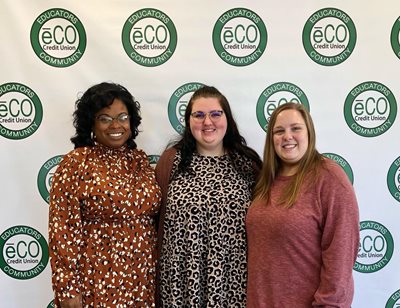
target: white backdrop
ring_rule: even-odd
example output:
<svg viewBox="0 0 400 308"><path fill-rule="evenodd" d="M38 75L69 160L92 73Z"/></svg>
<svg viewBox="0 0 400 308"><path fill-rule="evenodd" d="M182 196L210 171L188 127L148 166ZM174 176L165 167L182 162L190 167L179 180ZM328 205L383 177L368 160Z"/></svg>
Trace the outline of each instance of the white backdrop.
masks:
<svg viewBox="0 0 400 308"><path fill-rule="evenodd" d="M268 113L278 103L293 98L308 106L315 122L318 150L338 161L352 180L359 200L361 238L359 256L354 270L355 292L353 307L400 307L400 252L398 248L400 237L400 122L397 102L400 98L399 70L400 66L399 26L400 4L397 0L373 1L297 1L293 0L271 1L130 1L126 0L108 1L49 1L1 0L0 5L0 164L1 175L0 262L0 300L2 307L46 307L52 305L50 269L47 259L48 190L52 175L60 158L73 148L69 140L73 133L72 114L76 98L91 85L104 81L114 81L127 87L141 104L143 123L137 141L154 162L170 140L179 134L181 114L190 95L200 84L214 85L224 93L230 102L241 132L251 146L262 156Z"/></svg>

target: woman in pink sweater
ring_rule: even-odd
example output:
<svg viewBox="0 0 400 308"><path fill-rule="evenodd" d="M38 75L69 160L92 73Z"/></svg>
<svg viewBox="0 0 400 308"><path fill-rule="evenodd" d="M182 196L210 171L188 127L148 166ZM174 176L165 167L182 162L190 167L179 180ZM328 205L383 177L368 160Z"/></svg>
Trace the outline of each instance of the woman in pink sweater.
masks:
<svg viewBox="0 0 400 308"><path fill-rule="evenodd" d="M350 307L353 297L354 289L352 269L356 260L359 242L359 219L357 202L353 188L344 171L334 162L322 156L315 148L316 140L313 122L307 110L300 104L288 103L278 107L271 117L268 128L264 152L264 164L254 194L254 200L247 214L246 223L248 242L248 276L247 307L267 308L346 307Z"/></svg>

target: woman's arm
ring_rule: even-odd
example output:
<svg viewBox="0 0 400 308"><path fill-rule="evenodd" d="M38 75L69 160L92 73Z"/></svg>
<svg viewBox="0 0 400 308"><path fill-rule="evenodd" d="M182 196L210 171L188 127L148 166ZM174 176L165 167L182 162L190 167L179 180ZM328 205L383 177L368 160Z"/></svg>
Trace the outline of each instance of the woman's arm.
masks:
<svg viewBox="0 0 400 308"><path fill-rule="evenodd" d="M324 222L321 241L322 257L322 264L320 276L320 285L314 296L314 300L313 305L320 307L350 307L353 298L354 288L352 273L354 264L357 257L359 242L359 217L358 206L354 190L344 171L337 165L333 163L321 184L320 197L324 214Z"/></svg>
<svg viewBox="0 0 400 308"><path fill-rule="evenodd" d="M77 297L80 293L80 287L81 279L78 266L81 255L80 248L82 244L82 229L80 206L78 195L79 176L78 173L78 163L76 159L70 155L66 155L58 167L53 178L50 195L49 218L49 247L50 261L52 272L52 282L56 302L62 301L73 298L72 303L81 300Z"/></svg>

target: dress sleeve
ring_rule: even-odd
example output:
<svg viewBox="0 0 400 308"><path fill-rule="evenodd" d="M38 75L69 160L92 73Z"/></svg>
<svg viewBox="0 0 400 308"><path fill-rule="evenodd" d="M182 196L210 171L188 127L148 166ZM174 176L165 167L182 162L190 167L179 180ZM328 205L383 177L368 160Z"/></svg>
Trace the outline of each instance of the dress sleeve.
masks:
<svg viewBox="0 0 400 308"><path fill-rule="evenodd" d="M82 229L80 206L78 194L79 181L78 160L71 154L67 154L59 165L53 178L50 193L49 220L49 247L50 261L52 272L52 282L56 303L80 294L80 280L78 264L81 257Z"/></svg>
<svg viewBox="0 0 400 308"><path fill-rule="evenodd" d="M322 255L322 264L320 276L320 284L314 296L313 306L322 307L350 307L353 298L354 288L352 273L354 264L357 257L359 242L359 220L358 205L353 187L344 171L335 162L328 164L328 169L321 177L321 183L317 184L324 218L321 241Z"/></svg>

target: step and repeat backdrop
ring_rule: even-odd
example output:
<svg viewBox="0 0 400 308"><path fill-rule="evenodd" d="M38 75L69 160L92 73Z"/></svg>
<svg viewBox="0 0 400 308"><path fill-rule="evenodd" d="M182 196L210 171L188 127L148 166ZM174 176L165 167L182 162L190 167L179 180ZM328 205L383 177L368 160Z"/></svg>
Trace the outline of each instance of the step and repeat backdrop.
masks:
<svg viewBox="0 0 400 308"><path fill-rule="evenodd" d="M103 81L113 81L126 86L140 103L143 121L137 141L154 166L169 141L176 139L184 128L183 114L191 94L204 84L213 85L228 97L242 134L250 145L262 156L266 128L271 114L277 106L288 101L296 101L306 106L313 116L317 132L317 145L320 152L336 161L345 171L354 185L360 208L360 240L358 258L354 267L355 287L354 307L400 307L400 120L398 104L400 97L400 2L396 0L374 1L294 0L268 1L155 1L151 0L85 1L39 1L1 0L0 6L0 148L1 191L0 246L0 300L2 307L25 307L44 308L53 306L50 276L47 233L49 190L54 172L63 155L72 149L69 139L73 134L72 117L75 101L88 87Z"/></svg>

